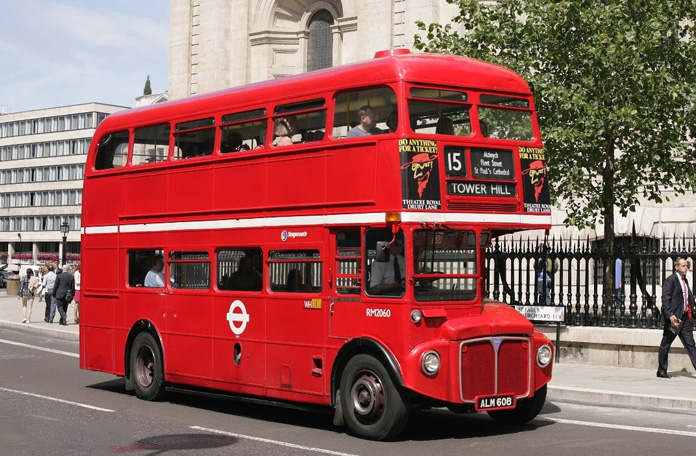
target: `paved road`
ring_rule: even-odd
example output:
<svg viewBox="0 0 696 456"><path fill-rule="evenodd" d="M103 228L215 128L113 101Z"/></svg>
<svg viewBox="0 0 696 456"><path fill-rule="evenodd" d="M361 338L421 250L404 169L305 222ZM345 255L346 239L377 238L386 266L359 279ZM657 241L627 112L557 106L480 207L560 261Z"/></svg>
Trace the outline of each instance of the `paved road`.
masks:
<svg viewBox="0 0 696 456"><path fill-rule="evenodd" d="M586 455L590 452L603 455L620 455L680 451L696 444L696 413L666 411L549 401L539 417L528 425L511 427L497 425L485 415L457 415L441 410L423 412L414 416L401 439L394 442L371 442L357 439L332 426L330 414L295 410L266 405L243 403L234 400L173 393L166 402L151 403L139 400L124 388L124 381L111 375L78 370L78 341L0 328L0 454L55 455L95 454L184 455L383 455L406 456L475 454L480 455Z"/></svg>

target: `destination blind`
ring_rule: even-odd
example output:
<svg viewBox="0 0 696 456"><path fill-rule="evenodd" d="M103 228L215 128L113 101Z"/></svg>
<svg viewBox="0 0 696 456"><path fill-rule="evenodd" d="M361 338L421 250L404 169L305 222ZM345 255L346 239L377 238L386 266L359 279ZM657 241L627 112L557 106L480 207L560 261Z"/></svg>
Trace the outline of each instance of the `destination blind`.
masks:
<svg viewBox="0 0 696 456"><path fill-rule="evenodd" d="M511 150L471 148L470 152L471 176L474 180L459 181L447 180L447 193L453 195L477 196L512 197L517 196L517 185L513 182L508 183L502 182L489 182L499 180L514 181L515 177L513 155ZM446 168L448 177L457 177L462 178L467 176L466 166L462 166L464 162L462 150L458 148L445 148L446 160ZM460 166L452 166L454 164Z"/></svg>

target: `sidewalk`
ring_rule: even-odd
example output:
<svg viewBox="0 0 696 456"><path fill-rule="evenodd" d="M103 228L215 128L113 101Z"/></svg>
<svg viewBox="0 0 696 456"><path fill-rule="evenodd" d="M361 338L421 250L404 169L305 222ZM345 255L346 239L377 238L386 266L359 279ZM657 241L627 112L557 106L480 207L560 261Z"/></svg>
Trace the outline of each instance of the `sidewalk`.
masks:
<svg viewBox="0 0 696 456"><path fill-rule="evenodd" d="M696 411L696 375L690 371L670 371L671 379L656 378L656 366L654 370L561 362L554 366L553 378L549 386L547 398L550 401L565 401L605 405L689 411ZM45 303L36 301L33 307L31 324L22 324L22 302L14 296L7 296L4 289L0 289L0 327L30 331L34 333L77 340L79 339L79 326L73 322L74 309L72 303L68 310L68 326L59 326L57 315L54 324L44 323ZM663 391L668 391L666 396Z"/></svg>
<svg viewBox="0 0 696 456"><path fill-rule="evenodd" d="M31 323L22 323L23 318L22 311L22 301L15 296L8 296L5 289L0 289L0 327L24 330L43 335L67 338L73 340L79 340L79 325L74 323L74 303L70 304L68 310L67 326L63 326L58 323L60 316L57 310L54 320L52 324L44 322L45 310L46 306L44 301L39 302L37 297L34 301L31 317Z"/></svg>

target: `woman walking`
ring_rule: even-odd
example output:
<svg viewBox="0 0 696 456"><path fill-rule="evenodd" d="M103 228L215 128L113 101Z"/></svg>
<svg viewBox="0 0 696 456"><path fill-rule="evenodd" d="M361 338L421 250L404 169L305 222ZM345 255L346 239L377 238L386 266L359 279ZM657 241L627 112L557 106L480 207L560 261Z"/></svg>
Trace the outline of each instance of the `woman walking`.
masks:
<svg viewBox="0 0 696 456"><path fill-rule="evenodd" d="M22 300L23 310L23 323L32 323L30 322L34 298L38 290L39 281L38 278L33 275L33 270L28 268L25 276L21 279L19 292L19 296Z"/></svg>

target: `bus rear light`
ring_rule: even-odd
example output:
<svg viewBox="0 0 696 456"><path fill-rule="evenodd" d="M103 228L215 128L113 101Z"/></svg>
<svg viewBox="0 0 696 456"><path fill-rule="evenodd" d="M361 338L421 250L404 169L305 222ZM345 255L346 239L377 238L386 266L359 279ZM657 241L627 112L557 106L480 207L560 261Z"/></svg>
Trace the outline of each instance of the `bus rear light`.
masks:
<svg viewBox="0 0 696 456"><path fill-rule="evenodd" d="M436 374L439 370L440 366L440 358L439 354L435 351L429 351L424 353L422 357L422 372L428 376L432 376Z"/></svg>
<svg viewBox="0 0 696 456"><path fill-rule="evenodd" d="M410 316L411 320L414 324L418 324L421 320L422 316L421 312L417 309L415 309L411 311Z"/></svg>

